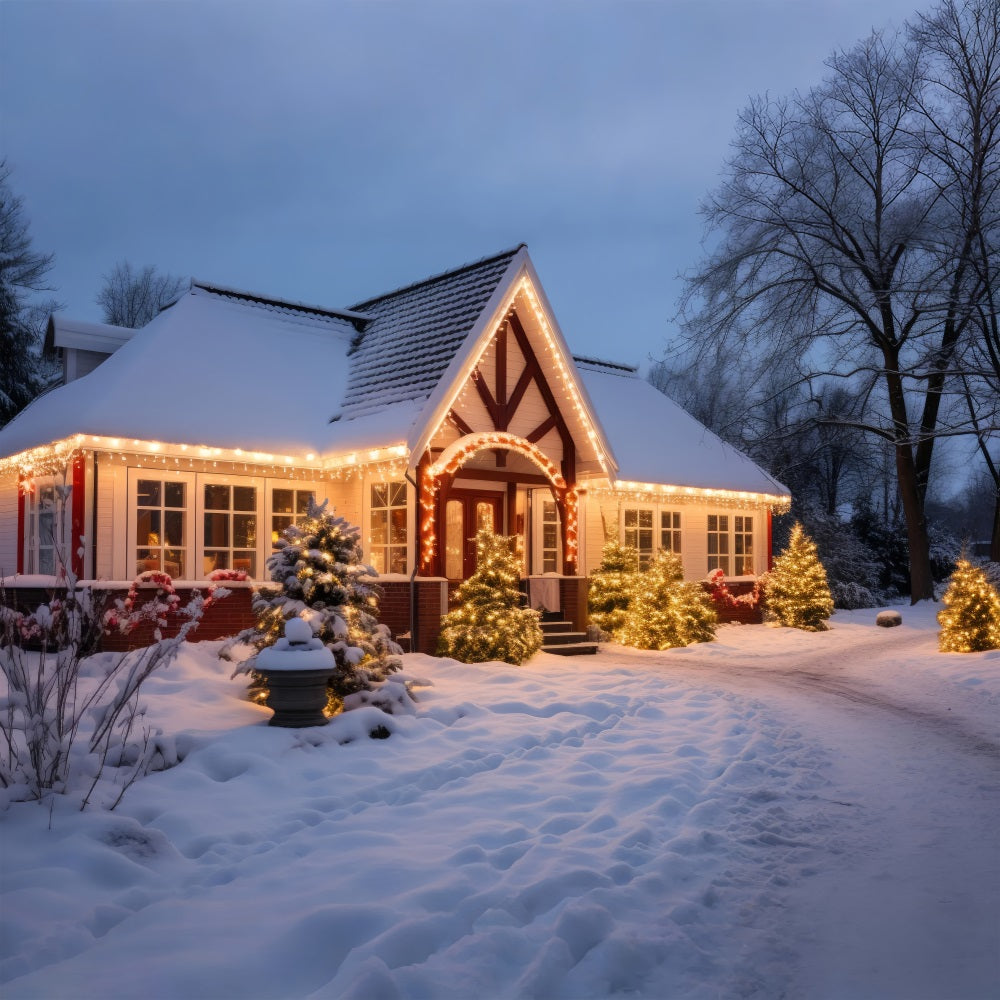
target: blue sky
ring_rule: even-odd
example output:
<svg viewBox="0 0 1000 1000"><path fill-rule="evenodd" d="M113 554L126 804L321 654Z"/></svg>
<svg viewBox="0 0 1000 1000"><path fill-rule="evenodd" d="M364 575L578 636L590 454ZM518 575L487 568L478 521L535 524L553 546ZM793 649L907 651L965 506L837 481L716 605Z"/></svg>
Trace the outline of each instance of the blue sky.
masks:
<svg viewBox="0 0 1000 1000"><path fill-rule="evenodd" d="M11 185L24 200L36 249L56 255L51 281L69 316L97 320L100 278L118 260L320 305L342 306L526 241L565 336L575 351L639 363L661 354L671 332L681 273L698 263L702 230L697 204L714 184L727 154L737 113L751 95L806 89L823 77L823 59L880 26L901 24L917 8L896 0L618 0L614 2L246 2L207 0L9 0L0 3L0 151L12 169Z"/></svg>

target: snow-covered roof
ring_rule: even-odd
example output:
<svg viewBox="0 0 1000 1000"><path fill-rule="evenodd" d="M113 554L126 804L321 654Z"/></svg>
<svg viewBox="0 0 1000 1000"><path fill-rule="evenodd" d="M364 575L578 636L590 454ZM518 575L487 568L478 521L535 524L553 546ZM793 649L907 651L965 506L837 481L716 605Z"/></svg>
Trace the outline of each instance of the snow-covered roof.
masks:
<svg viewBox="0 0 1000 1000"><path fill-rule="evenodd" d="M387 405L426 398L431 394L507 271L522 245L355 305L353 309L369 317L352 350L350 377L340 413L345 419L364 416Z"/></svg>
<svg viewBox="0 0 1000 1000"><path fill-rule="evenodd" d="M522 289L530 300L524 319L566 363L556 375L568 396L567 418L582 445L577 457L596 472L593 451L612 480L764 493L787 493L786 489L637 375L634 366L585 358L571 359L523 245L343 309L328 309L197 281L142 329L137 331L54 318L51 329L67 343L104 344L112 354L91 373L43 396L0 431L0 459L78 435L212 447L292 456L340 454L408 442L416 450L448 405L453 385Z"/></svg>
<svg viewBox="0 0 1000 1000"><path fill-rule="evenodd" d="M55 313L50 316L47 326L45 347L48 351L54 348L74 348L109 354L117 350L137 332L133 329L106 324L80 321L71 319L61 314Z"/></svg>
<svg viewBox="0 0 1000 1000"><path fill-rule="evenodd" d="M618 481L786 495L789 491L746 456L719 438L672 400L636 374L632 367L577 358L577 365L618 464Z"/></svg>

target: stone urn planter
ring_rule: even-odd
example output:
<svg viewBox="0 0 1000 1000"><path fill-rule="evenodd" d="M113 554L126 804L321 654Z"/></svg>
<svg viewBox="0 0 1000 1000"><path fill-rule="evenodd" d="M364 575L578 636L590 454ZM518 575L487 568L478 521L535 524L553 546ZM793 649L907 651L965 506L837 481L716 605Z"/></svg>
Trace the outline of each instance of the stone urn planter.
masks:
<svg viewBox="0 0 1000 1000"><path fill-rule="evenodd" d="M313 633L309 623L299 618L287 620L284 635L273 646L260 650L253 668L264 677L268 688L266 704L275 712L268 724L276 727L297 728L326 725L329 720L322 712L327 702L327 682L336 669L335 657Z"/></svg>

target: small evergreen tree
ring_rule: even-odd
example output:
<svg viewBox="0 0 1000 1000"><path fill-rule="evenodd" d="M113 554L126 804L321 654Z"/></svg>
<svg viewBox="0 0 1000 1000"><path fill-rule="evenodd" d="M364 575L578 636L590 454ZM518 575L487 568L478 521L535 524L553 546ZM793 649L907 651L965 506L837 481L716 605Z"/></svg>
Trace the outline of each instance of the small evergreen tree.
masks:
<svg viewBox="0 0 1000 1000"><path fill-rule="evenodd" d="M773 569L768 575L765 585L766 606L768 618L782 625L809 631L824 631L830 627L825 623L833 611L833 601L824 568L818 557L816 545L805 533L800 522L793 527L788 546L775 561Z"/></svg>
<svg viewBox="0 0 1000 1000"><path fill-rule="evenodd" d="M638 573L638 552L634 547L626 546L614 539L609 539L604 547L600 567L591 575L588 594L588 608L590 621L603 632L615 637L624 624Z"/></svg>
<svg viewBox="0 0 1000 1000"><path fill-rule="evenodd" d="M253 609L257 617L257 626L243 631L233 640L249 643L258 651L274 644L283 633L285 621L298 616L308 620L316 634L333 653L338 667L330 682L331 698L328 707L331 712L339 711L344 696L366 689L400 668L400 647L392 641L388 629L377 620L380 591L374 569L363 563L359 529L326 510L327 500L320 505L311 500L302 523L285 528L266 564L272 580L281 590L262 587L254 594ZM253 659L245 664L252 670Z"/></svg>
<svg viewBox="0 0 1000 1000"><path fill-rule="evenodd" d="M458 606L443 616L438 646L438 655L449 656L466 663L475 663L496 660L518 665L528 659L541 647L543 639L538 611L523 607L519 588L520 568L515 552L515 539L498 535L485 529L476 533L477 567L475 573L460 585L457 592Z"/></svg>
<svg viewBox="0 0 1000 1000"><path fill-rule="evenodd" d="M960 557L957 561L947 590L941 599L945 607L937 616L941 629L939 635L939 650L951 652L967 652L1000 649L1000 596L990 584L983 570Z"/></svg>
<svg viewBox="0 0 1000 1000"><path fill-rule="evenodd" d="M684 582L682 565L679 556L661 549L647 571L637 575L633 595L617 637L622 644L644 649L665 649L714 640L717 617L711 601L700 584Z"/></svg>

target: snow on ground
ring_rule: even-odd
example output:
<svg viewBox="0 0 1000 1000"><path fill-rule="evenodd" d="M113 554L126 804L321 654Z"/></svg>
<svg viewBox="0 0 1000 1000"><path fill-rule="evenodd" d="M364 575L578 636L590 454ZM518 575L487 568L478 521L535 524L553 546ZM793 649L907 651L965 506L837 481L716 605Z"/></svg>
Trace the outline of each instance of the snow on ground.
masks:
<svg viewBox="0 0 1000 1000"><path fill-rule="evenodd" d="M714 643L656 654L607 645L596 657L560 658L540 654L522 668L406 656L407 676L422 681L416 715L389 718L391 739L367 739L366 731L386 717L368 708L319 729L292 731L266 727L267 710L247 704L212 642L187 646L178 662L150 681L146 701L156 722L177 735L182 764L137 783L115 813L55 811L18 803L0 815L2 870L0 977L4 997L479 998L688 997L986 998L1000 989L1000 653L939 654L931 606L904 610L902 628L874 628L874 611L838 614L827 634L729 625Z"/></svg>

